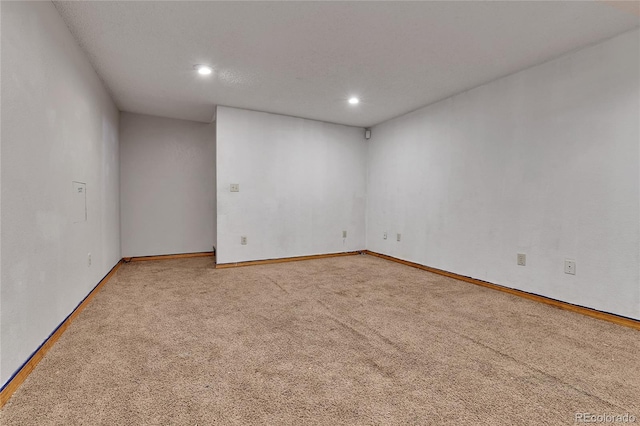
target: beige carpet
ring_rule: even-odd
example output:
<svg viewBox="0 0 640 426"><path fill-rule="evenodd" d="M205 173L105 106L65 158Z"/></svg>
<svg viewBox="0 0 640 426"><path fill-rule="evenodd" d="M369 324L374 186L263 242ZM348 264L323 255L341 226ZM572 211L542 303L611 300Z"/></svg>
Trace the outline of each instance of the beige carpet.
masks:
<svg viewBox="0 0 640 426"><path fill-rule="evenodd" d="M575 412L634 414L640 424L640 332L369 256L352 256L290 263L215 270L209 258L126 263L71 326L0 413L1 425L145 425L266 424L270 425L339 424L479 425L574 424Z"/></svg>

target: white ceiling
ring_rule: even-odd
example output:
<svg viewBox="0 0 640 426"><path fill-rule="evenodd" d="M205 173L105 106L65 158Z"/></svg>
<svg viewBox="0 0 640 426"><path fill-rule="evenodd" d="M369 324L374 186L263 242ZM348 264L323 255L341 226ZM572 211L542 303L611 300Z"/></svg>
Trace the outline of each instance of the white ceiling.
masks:
<svg viewBox="0 0 640 426"><path fill-rule="evenodd" d="M277 113L363 127L373 125L468 89L637 27L640 23L638 15L602 2L547 2L543 1L483 2L301 2L56 2L55 5L111 92L118 107L125 111L207 122L212 120L216 104ZM217 70L208 78L197 75L192 66L199 63L210 64ZM350 106L345 100L352 95L361 96L362 104Z"/></svg>

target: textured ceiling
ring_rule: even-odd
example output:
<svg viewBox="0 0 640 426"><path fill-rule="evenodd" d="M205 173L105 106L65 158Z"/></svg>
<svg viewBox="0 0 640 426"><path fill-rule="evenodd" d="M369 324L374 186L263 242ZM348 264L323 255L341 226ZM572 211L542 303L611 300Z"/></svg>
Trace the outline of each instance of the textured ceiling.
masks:
<svg viewBox="0 0 640 426"><path fill-rule="evenodd" d="M626 9L599 2L479 2L143 2L112 1L108 2L53 2L111 92L118 107L125 111L200 121L212 121L216 104L277 113L357 126L370 126L476 86L640 26L640 18ZM198 75L192 68L198 63L211 64L216 72L207 78ZM345 100L354 94L362 98L361 104L352 107Z"/></svg>

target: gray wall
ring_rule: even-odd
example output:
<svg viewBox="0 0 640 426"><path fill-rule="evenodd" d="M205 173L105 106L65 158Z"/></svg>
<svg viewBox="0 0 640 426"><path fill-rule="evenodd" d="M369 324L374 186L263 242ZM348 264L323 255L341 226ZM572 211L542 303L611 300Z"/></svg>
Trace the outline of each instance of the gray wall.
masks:
<svg viewBox="0 0 640 426"><path fill-rule="evenodd" d="M120 117L121 217L122 256L126 257L211 251L216 239L215 186L215 124L209 124L128 113L122 113Z"/></svg>
<svg viewBox="0 0 640 426"><path fill-rule="evenodd" d="M363 250L365 243L366 142L363 135L363 129L285 116L231 108L219 107L217 111L217 176L218 264L252 260ZM230 192L231 183L240 184L240 192ZM241 236L246 236L248 245L241 245ZM342 230L347 230L347 238L342 238Z"/></svg>
<svg viewBox="0 0 640 426"><path fill-rule="evenodd" d="M80 50L51 2L1 2L2 43L1 48L1 119L2 133L1 182L2 216L0 314L0 384L5 383L30 355L120 259L118 112L98 77ZM84 203L78 205L78 193L74 193L72 181L86 182L86 221L74 221L84 216ZM90 266L88 262L89 252L93 258Z"/></svg>
<svg viewBox="0 0 640 426"><path fill-rule="evenodd" d="M367 249L483 280L630 317L640 318L640 108L639 31L634 31L485 85L374 127L368 155ZM564 259L576 260L576 275L564 274ZM527 254L527 266L517 266L516 253ZM389 239L383 240L383 232L389 232ZM399 243L394 236L403 234Z"/></svg>

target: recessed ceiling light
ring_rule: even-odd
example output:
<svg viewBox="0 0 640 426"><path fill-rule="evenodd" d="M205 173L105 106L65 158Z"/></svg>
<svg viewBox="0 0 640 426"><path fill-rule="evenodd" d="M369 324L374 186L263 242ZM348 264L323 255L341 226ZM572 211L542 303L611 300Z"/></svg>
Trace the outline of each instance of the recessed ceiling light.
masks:
<svg viewBox="0 0 640 426"><path fill-rule="evenodd" d="M212 68L206 65L194 65L194 69L197 70L200 75L209 75L213 72Z"/></svg>
<svg viewBox="0 0 640 426"><path fill-rule="evenodd" d="M349 98L348 102L353 105L357 104L361 101L356 97L352 97L350 98Z"/></svg>

